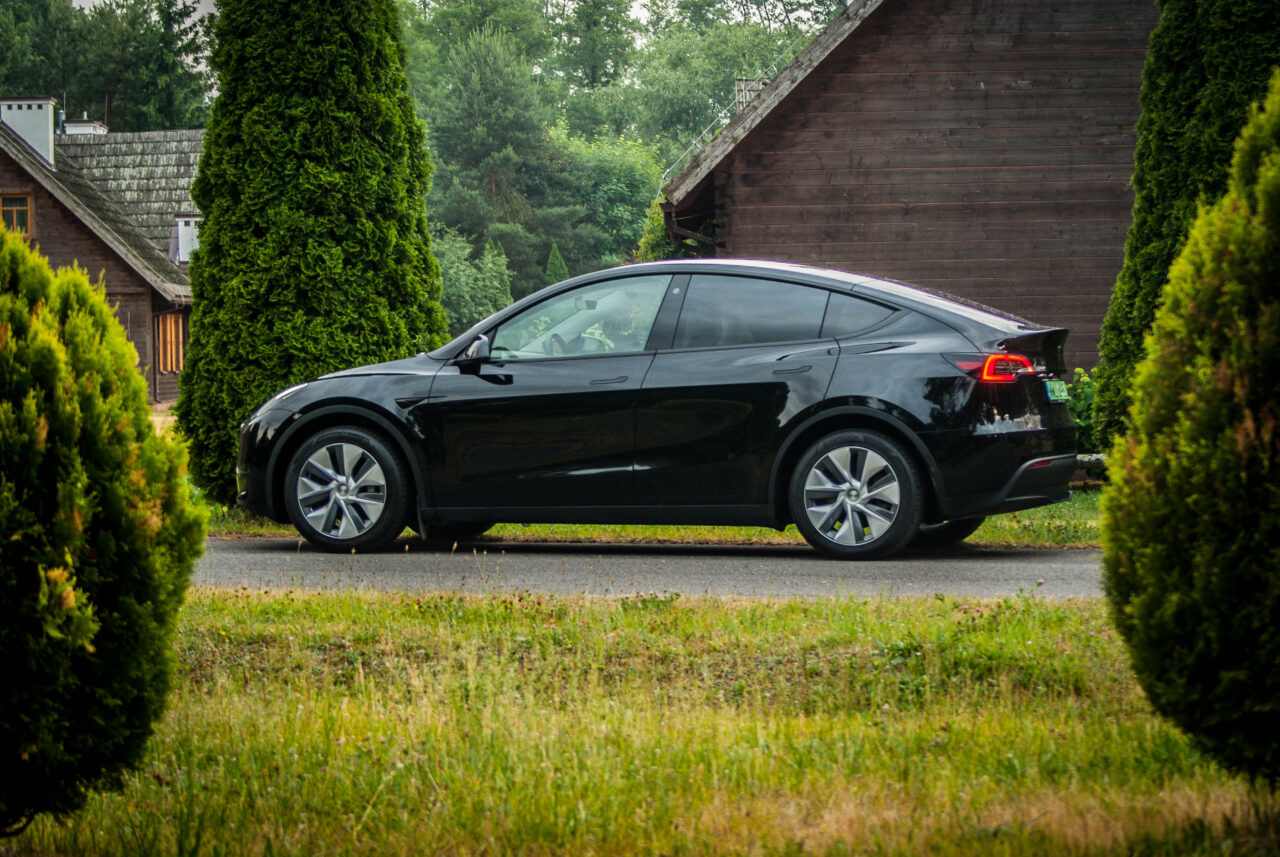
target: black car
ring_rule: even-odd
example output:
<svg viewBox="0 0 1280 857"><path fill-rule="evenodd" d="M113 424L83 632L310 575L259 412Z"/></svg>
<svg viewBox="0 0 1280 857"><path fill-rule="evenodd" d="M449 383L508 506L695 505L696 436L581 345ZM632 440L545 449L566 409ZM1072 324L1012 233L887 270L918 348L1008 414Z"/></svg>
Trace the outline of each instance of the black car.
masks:
<svg viewBox="0 0 1280 857"><path fill-rule="evenodd" d="M989 515L1065 500L1075 463L1075 434L1061 373L1066 332L910 287L864 276L793 265L739 260L700 260L633 265L577 277L524 298L430 354L337 372L281 391L242 424L237 472L240 505L296 527L310 542L329 551L378 550L410 526L428 538L472 539L497 521L785 526L794 521L811 545L836 558L882 557L908 544L936 544L964 539Z"/></svg>

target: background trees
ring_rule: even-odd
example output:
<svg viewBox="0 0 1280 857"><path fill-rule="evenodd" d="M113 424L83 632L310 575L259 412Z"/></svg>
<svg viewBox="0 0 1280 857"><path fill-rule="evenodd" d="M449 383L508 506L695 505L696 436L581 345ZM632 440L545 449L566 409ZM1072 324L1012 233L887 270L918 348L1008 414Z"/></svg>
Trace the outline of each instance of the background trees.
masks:
<svg viewBox="0 0 1280 857"><path fill-rule="evenodd" d="M219 87L192 196L205 217L190 272L194 300L191 345L177 406L178 425L191 442L193 477L218 502L233 501L237 426L263 399L289 385L338 368L404 357L442 343L446 335L438 267L431 254L424 202L431 168L404 74L398 22L392 0L329 0L301 3L290 0L223 0L211 59Z"/></svg>
<svg viewBox="0 0 1280 857"><path fill-rule="evenodd" d="M1271 68L1280 62L1280 5L1270 0L1160 0L1161 18L1152 36L1144 67L1134 175L1135 205L1122 266L1102 329L1094 427L1103 446L1124 430L1135 368L1143 353L1143 338L1152 323L1172 262L1182 247L1198 202L1213 200L1225 190L1232 142L1243 124L1248 106L1263 96Z"/></svg>
<svg viewBox="0 0 1280 857"><path fill-rule="evenodd" d="M70 0L15 0L0 11L0 43L6 47L0 54L0 92L7 95L53 95L59 99L68 117L77 118L84 114L103 121L114 131L158 130L201 127L208 115L208 82L197 66L207 48L205 23L196 16L196 4L190 0L109 0L86 9L75 8Z"/></svg>
<svg viewBox="0 0 1280 857"><path fill-rule="evenodd" d="M1264 113L1252 119L1237 145L1225 198L1199 215L1175 264L1134 384L1131 434L1116 446L1109 467L1112 484L1103 501L1104 581L1117 627L1128 644L1137 675L1155 709L1172 720L1227 767L1274 784L1280 781L1280 741L1274 725L1280 718L1280 528L1280 402L1275 389L1280 373L1280 74L1275 75Z"/></svg>

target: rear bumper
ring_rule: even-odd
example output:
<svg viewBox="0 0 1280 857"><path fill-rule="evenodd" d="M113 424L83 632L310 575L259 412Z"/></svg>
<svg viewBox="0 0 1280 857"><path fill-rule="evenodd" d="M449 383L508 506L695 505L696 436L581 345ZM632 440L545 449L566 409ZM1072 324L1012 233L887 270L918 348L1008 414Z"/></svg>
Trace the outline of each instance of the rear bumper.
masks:
<svg viewBox="0 0 1280 857"><path fill-rule="evenodd" d="M1076 468L1076 457L1074 453L1036 458L1024 463L1000 490L991 493L963 495L950 498L944 513L945 519L954 519L1008 513L1064 501L1071 497L1070 480Z"/></svg>

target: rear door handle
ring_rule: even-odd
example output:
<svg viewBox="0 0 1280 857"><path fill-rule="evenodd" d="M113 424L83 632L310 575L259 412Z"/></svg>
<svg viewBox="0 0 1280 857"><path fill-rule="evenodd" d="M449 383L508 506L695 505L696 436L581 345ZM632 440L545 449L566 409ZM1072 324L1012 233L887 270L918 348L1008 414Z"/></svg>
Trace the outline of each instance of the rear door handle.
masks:
<svg viewBox="0 0 1280 857"><path fill-rule="evenodd" d="M812 368L811 365L802 365L804 366L786 369L779 369L773 370L773 375L783 375L800 374L808 371Z"/></svg>
<svg viewBox="0 0 1280 857"><path fill-rule="evenodd" d="M589 382L592 385L603 385L623 383L628 380L628 376L624 375L608 379L594 379Z"/></svg>

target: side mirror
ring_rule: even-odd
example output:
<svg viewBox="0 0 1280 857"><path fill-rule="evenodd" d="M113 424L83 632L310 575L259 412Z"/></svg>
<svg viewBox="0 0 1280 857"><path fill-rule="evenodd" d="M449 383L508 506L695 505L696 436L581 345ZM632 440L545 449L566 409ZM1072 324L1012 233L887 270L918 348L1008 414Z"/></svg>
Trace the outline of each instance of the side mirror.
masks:
<svg viewBox="0 0 1280 857"><path fill-rule="evenodd" d="M477 364L489 361L491 352L489 340L486 335L479 335L467 349L462 354L458 362L464 364Z"/></svg>

